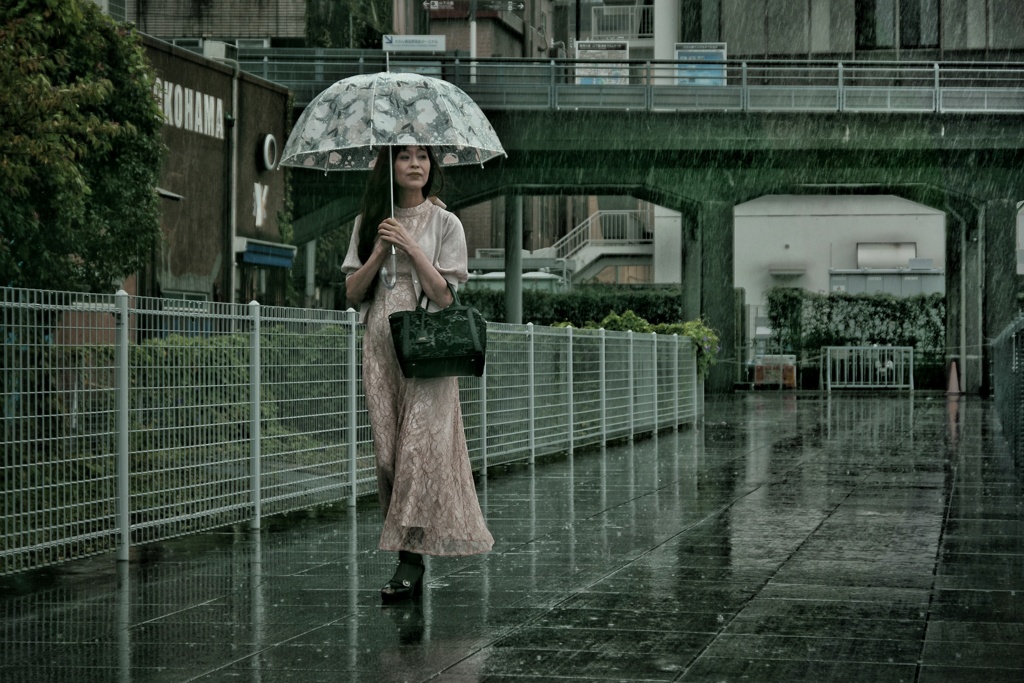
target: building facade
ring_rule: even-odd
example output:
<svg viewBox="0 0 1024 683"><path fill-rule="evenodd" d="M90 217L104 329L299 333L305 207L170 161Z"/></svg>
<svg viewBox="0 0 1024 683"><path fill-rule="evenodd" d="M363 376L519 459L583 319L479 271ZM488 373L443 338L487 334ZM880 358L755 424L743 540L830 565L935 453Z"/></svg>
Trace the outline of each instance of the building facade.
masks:
<svg viewBox="0 0 1024 683"><path fill-rule="evenodd" d="M288 90L240 71L230 63L207 58L144 35L144 47L157 76L153 92L164 113L163 139L169 151L160 175L164 242L160 254L154 256L151 266L139 276L138 294L190 300L247 302L254 299L263 303L284 304L288 271L296 248L283 242L280 222L286 205L284 175L276 168L289 117Z"/></svg>

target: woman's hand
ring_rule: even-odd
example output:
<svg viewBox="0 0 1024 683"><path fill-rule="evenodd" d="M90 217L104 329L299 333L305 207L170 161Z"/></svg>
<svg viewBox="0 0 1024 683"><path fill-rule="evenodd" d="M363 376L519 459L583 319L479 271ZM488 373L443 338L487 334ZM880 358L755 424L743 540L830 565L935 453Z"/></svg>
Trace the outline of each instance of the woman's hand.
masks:
<svg viewBox="0 0 1024 683"><path fill-rule="evenodd" d="M411 238L403 225L393 217L390 217L381 222L378 228L378 236L381 242L392 245L402 250L411 256L420 248L416 240Z"/></svg>
<svg viewBox="0 0 1024 683"><path fill-rule="evenodd" d="M392 216L381 222L378 228L378 239L374 251L375 255L382 251L387 253L380 258L383 262L390 253L391 244L404 251L409 257L420 279L420 285L429 298L439 306L443 308L450 304L453 300L452 296L448 289L447 282L434 266L422 250L418 242L412 238L401 223Z"/></svg>

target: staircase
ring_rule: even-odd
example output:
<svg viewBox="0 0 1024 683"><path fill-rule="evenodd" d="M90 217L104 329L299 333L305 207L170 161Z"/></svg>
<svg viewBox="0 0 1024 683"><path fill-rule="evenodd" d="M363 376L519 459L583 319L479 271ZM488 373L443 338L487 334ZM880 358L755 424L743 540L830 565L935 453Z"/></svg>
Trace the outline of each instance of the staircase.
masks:
<svg viewBox="0 0 1024 683"><path fill-rule="evenodd" d="M654 245L652 216L649 211L631 210L603 210L594 213L550 247L534 251L534 255L562 259L571 264L572 280L577 281L592 277L608 265L620 265L652 262Z"/></svg>

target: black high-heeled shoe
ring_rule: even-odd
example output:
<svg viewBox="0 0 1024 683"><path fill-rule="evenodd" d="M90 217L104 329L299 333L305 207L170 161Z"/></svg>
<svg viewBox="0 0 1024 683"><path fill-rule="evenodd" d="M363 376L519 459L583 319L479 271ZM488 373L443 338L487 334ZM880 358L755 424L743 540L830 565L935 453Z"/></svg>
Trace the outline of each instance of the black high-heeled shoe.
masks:
<svg viewBox="0 0 1024 683"><path fill-rule="evenodd" d="M422 588L425 571L421 556L407 557L402 552L401 560L393 577L380 591L381 599L384 604L389 604L415 598L422 594ZM415 555L411 553L407 555Z"/></svg>

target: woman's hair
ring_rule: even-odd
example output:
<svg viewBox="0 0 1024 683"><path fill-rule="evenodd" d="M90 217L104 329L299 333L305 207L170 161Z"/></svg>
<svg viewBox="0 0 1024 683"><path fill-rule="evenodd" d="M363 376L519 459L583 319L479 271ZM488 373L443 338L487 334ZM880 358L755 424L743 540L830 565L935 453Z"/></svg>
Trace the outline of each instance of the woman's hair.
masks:
<svg viewBox="0 0 1024 683"><path fill-rule="evenodd" d="M361 206L362 217L359 234L358 253L361 262L366 263L372 252L377 235L378 226L385 219L391 216L391 200L399 191L397 185L392 185L390 192L388 187L392 173L389 167L389 160L392 164L394 160L388 156L392 150L396 156L404 147L393 147L383 146L380 150L366 186ZM430 163L429 175L423 188L424 199L430 196L435 181L438 185L437 192L443 187L443 174L431 147L423 147L427 152Z"/></svg>

